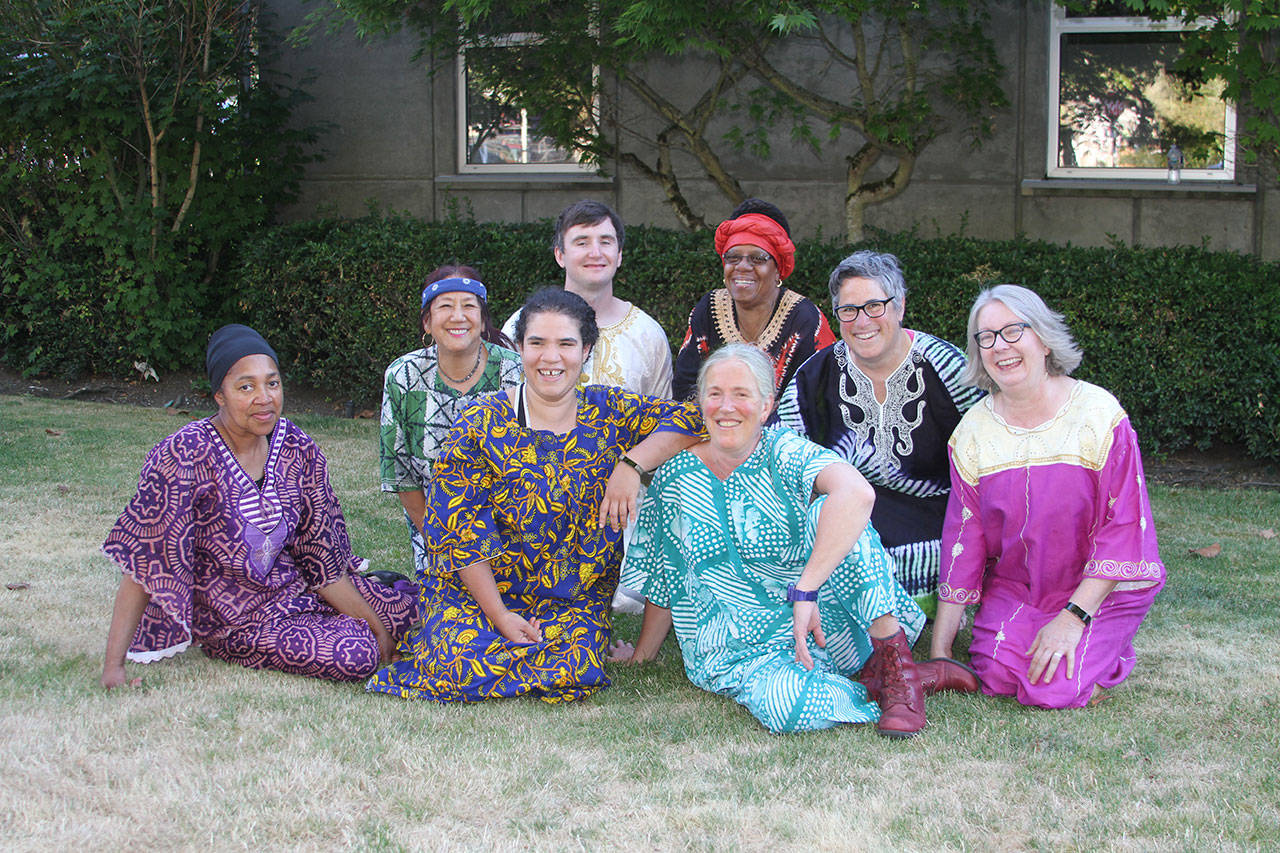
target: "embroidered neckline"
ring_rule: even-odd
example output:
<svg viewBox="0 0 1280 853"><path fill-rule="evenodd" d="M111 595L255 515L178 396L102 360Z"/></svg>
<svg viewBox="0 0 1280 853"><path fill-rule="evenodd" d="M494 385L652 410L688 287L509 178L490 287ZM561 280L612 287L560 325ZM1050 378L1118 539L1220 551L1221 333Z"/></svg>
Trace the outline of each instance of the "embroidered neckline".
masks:
<svg viewBox="0 0 1280 853"><path fill-rule="evenodd" d="M780 337L787 319L793 310L803 299L799 294L787 288L782 289L773 313L757 340L748 342L737 325L733 299L726 288L721 288L711 293L711 316L717 332L723 342L751 343L767 351L771 349Z"/></svg>
<svg viewBox="0 0 1280 853"><path fill-rule="evenodd" d="M885 380L886 399L881 404L875 397L873 381L857 367L843 339L834 346L833 353L840 371L836 389L843 405L838 406L840 417L860 448L872 447L868 461L883 482L890 482L903 471L903 461L914 452L913 432L924 420L923 406L917 408L915 419L909 419L906 414L907 406L925 395L925 384L922 364L925 360L914 339L906 355ZM863 412L863 421L855 423L850 415L850 408Z"/></svg>
<svg viewBox="0 0 1280 853"><path fill-rule="evenodd" d="M615 323L607 325L602 325L598 327L601 334L607 330L611 331L620 329L629 323L635 314L639 310L635 304L628 302L628 308L622 317Z"/></svg>
<svg viewBox="0 0 1280 853"><path fill-rule="evenodd" d="M995 421L999 425L1013 434L1030 434L1045 431L1051 428L1072 409L1083 383L1077 380L1073 384L1066 399L1055 413L1047 420L1033 427L1020 427L1009 423L994 409L995 393L990 394L982 401L986 408L988 413Z"/></svg>
<svg viewBox="0 0 1280 853"><path fill-rule="evenodd" d="M270 439L267 458L264 464L263 484L260 488L245 470L210 418L202 422L207 432L213 437L224 465L230 472L240 491L240 495L236 503L237 510L246 521L264 533L270 533L281 520L283 513L276 487L274 470L283 444L286 431L284 417L279 417Z"/></svg>

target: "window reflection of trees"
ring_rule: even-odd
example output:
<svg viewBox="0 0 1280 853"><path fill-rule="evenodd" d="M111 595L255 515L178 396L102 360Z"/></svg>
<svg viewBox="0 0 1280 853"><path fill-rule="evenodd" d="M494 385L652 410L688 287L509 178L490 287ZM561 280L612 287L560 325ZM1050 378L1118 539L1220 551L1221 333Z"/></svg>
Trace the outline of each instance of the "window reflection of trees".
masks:
<svg viewBox="0 0 1280 853"><path fill-rule="evenodd" d="M1089 34L1063 35L1059 78L1060 120L1058 167L1164 168L1169 147L1177 143L1184 153L1186 168L1222 168L1225 109L1218 80L1203 85L1181 78L1173 68L1178 51L1178 35L1166 33Z"/></svg>
<svg viewBox="0 0 1280 853"><path fill-rule="evenodd" d="M548 68L542 60L535 36L513 36L499 44L468 48L464 56L467 142L466 164L529 164L562 165L579 163L577 153L557 147L542 131L538 109L529 109L516 95L499 82L515 74L524 75L524 79L560 75L566 88L583 85L579 77L589 78L591 69Z"/></svg>

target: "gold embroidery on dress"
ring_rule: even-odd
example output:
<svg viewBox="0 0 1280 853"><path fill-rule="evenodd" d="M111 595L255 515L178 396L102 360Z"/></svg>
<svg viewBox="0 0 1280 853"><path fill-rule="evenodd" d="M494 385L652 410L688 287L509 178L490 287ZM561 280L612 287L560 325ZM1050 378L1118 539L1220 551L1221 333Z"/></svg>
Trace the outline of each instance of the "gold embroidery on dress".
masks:
<svg viewBox="0 0 1280 853"><path fill-rule="evenodd" d="M976 404L953 435L950 442L957 471L965 482L976 486L981 478L1005 470L1062 463L1070 464L1097 471L1102 469L1111 451L1115 428L1127 416L1116 400L1105 390L1085 382L1077 382L1068 401L1053 419L1031 430L1009 426L994 413L990 396ZM1105 417L1106 428L1100 432L1099 421Z"/></svg>
<svg viewBox="0 0 1280 853"><path fill-rule="evenodd" d="M584 366L578 385L579 390L590 384L610 385L625 388L625 374L623 365L615 357L614 339L621 337L634 320L638 310L633 303L622 319L613 325L600 328L598 340L588 360Z"/></svg>
<svg viewBox="0 0 1280 853"><path fill-rule="evenodd" d="M726 287L713 291L711 298L711 319L720 338L723 342L751 343L767 351L775 344L781 333L787 317L803 297L790 289L783 288L782 295L774 312L758 339L754 341L747 341L743 336L735 321L733 301Z"/></svg>

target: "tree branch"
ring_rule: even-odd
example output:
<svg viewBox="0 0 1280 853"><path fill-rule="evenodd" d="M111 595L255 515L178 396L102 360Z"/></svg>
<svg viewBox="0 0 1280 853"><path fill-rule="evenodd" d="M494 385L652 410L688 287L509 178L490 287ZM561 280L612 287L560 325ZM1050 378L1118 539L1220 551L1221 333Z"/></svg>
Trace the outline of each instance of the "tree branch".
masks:
<svg viewBox="0 0 1280 853"><path fill-rule="evenodd" d="M723 195L735 204L740 203L746 196L736 178L729 173L717 155L687 116L663 97L644 80L635 75L624 77L625 84L653 110L664 118L679 131L686 141L686 148L699 162L705 172Z"/></svg>

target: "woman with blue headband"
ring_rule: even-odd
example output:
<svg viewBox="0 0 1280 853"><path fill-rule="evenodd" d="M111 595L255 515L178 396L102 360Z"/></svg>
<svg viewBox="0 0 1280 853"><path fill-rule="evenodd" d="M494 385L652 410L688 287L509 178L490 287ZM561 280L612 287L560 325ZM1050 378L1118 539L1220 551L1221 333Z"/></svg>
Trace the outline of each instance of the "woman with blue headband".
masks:
<svg viewBox="0 0 1280 853"><path fill-rule="evenodd" d="M432 476L432 468L458 416L481 394L518 386L522 376L520 357L490 318L486 289L473 267L449 265L437 268L427 279L422 293L420 323L423 346L396 359L385 371L380 438L380 470L383 491L396 493L402 503L410 532L416 571L424 567L425 553L421 530L425 511L425 489Z"/></svg>

